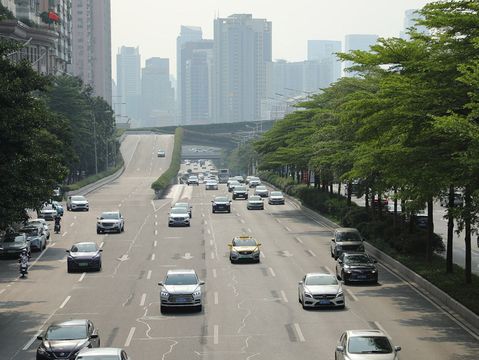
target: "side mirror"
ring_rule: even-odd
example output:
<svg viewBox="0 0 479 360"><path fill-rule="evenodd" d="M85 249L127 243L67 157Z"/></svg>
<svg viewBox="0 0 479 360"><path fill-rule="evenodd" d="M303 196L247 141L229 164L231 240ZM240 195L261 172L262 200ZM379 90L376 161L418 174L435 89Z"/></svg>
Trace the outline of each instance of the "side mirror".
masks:
<svg viewBox="0 0 479 360"><path fill-rule="evenodd" d="M342 353L344 352L344 347L340 345L339 344L336 348L336 351Z"/></svg>
<svg viewBox="0 0 479 360"><path fill-rule="evenodd" d="M299 281L298 284L301 285L303 284L303 281Z"/></svg>
<svg viewBox="0 0 479 360"><path fill-rule="evenodd" d="M99 249L99 252L103 252L103 249Z"/></svg>
<svg viewBox="0 0 479 360"><path fill-rule="evenodd" d="M339 259L336 261L340 264L341 264L344 262L340 259Z"/></svg>
<svg viewBox="0 0 479 360"><path fill-rule="evenodd" d="M70 253L70 250L66 250L66 253Z"/></svg>
<svg viewBox="0 0 479 360"><path fill-rule="evenodd" d="M160 286L163 286L165 284L162 282L158 282L159 287Z"/></svg>
<svg viewBox="0 0 479 360"><path fill-rule="evenodd" d="M201 281L200 280L199 285L204 285L205 283L205 281Z"/></svg>
<svg viewBox="0 0 479 360"><path fill-rule="evenodd" d="M335 242L335 239L333 238L330 240L333 242Z"/></svg>
<svg viewBox="0 0 479 360"><path fill-rule="evenodd" d="M98 338L98 334L93 334L89 337L92 339L94 339Z"/></svg>
<svg viewBox="0 0 479 360"><path fill-rule="evenodd" d="M97 217L97 220L100 220L100 217Z"/></svg>
<svg viewBox="0 0 479 360"><path fill-rule="evenodd" d="M37 335L37 340L43 340L43 336L39 335L38 337Z"/></svg>
<svg viewBox="0 0 479 360"><path fill-rule="evenodd" d="M259 243L257 245L258 247L262 245L263 244Z"/></svg>
<svg viewBox="0 0 479 360"><path fill-rule="evenodd" d="M401 349L401 346L395 346L394 349L396 352L401 351L402 347Z"/></svg>
<svg viewBox="0 0 479 360"><path fill-rule="evenodd" d="M378 263L377 259L373 259L373 263Z"/></svg>
<svg viewBox="0 0 479 360"><path fill-rule="evenodd" d="M228 248L229 246L230 248L234 245L232 244L228 244Z"/></svg>

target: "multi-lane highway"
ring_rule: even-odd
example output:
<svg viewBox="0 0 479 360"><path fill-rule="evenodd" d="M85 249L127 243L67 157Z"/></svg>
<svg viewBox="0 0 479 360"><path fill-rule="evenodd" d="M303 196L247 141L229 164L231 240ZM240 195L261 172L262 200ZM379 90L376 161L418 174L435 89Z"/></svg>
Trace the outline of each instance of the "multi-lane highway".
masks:
<svg viewBox="0 0 479 360"><path fill-rule="evenodd" d="M38 341L34 341L38 332L54 321L77 318L90 318L100 330L101 346L123 347L133 359L298 359L302 358L333 359L337 340L345 329L381 328L392 338L393 344L402 346L401 359L478 359L479 337L381 265L378 285L345 286L346 310L304 311L298 301L297 284L306 272L332 272L335 264L328 252L332 226L318 218L312 218L288 202L283 206L266 206L265 211L248 211L244 200L233 201L231 213L212 214L210 200L217 194L227 194L225 184L218 190L206 191L202 185L193 187L175 185L164 199L156 200L149 184L168 167L174 138L168 136L136 135L127 137L121 146L127 166L124 174L116 181L88 195L91 211L83 213L64 213L62 235L53 235L47 250L34 260L27 280L16 278L16 263L7 260L0 262L0 359L34 359ZM202 312L178 311L161 315L159 307L159 289L158 284L168 269L194 268L205 283L205 302ZM77 241L96 241L103 249L103 268L101 272L66 274L65 250ZM229 264L227 243L235 236L243 233L255 236L263 244L260 264ZM97 235L95 229L96 216L102 211L120 209L125 219L125 232L120 234ZM193 205L192 227L167 228L167 215L171 203L184 198ZM156 158L159 147L167 151L167 158Z"/></svg>

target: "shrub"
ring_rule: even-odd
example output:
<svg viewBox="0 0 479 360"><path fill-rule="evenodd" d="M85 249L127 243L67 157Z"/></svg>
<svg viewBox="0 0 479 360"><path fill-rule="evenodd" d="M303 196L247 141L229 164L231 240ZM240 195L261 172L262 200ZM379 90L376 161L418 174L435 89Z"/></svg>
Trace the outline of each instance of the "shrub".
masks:
<svg viewBox="0 0 479 360"><path fill-rule="evenodd" d="M156 181L152 183L151 188L156 191L161 191L165 189L170 185L171 185L172 181L177 175L179 171L181 163L181 153L183 134L183 128L177 128L175 132L174 143L174 147L171 162L168 170L163 173Z"/></svg>

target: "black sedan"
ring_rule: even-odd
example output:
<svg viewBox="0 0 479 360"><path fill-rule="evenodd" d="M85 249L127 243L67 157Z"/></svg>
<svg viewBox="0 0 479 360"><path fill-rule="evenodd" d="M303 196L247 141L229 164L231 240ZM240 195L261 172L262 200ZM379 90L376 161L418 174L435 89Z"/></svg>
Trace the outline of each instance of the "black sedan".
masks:
<svg viewBox="0 0 479 360"><path fill-rule="evenodd" d="M342 279L345 284L352 282L369 282L378 283L378 270L376 264L377 261L365 253L346 253L341 254L337 260L336 267L336 275L338 279Z"/></svg>
<svg viewBox="0 0 479 360"><path fill-rule="evenodd" d="M231 211L231 200L230 200L225 196L217 196L219 197L215 197L212 201L212 212L215 213L221 211L230 213Z"/></svg>
<svg viewBox="0 0 479 360"><path fill-rule="evenodd" d="M101 255L102 249L99 249L95 242L81 242L73 245L70 250L67 250L68 255L67 260L67 271L71 272L75 270L86 271L84 270L92 269L100 271L102 266Z"/></svg>
<svg viewBox="0 0 479 360"><path fill-rule="evenodd" d="M36 354L36 360L49 360L58 359L73 360L81 349L88 347L93 348L100 347L100 340L98 331L90 320L83 319L79 320L71 320L63 322L51 324L43 335L38 336L37 339L41 341Z"/></svg>

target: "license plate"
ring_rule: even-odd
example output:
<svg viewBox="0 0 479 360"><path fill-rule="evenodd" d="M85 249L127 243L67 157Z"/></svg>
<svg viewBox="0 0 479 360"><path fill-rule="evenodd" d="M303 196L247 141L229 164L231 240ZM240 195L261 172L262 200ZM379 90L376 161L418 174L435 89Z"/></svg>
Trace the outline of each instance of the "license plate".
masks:
<svg viewBox="0 0 479 360"><path fill-rule="evenodd" d="M330 303L330 301L328 300L320 300L319 303L321 305L329 305Z"/></svg>
<svg viewBox="0 0 479 360"><path fill-rule="evenodd" d="M88 266L88 263L79 263L79 266L84 267Z"/></svg>
<svg viewBox="0 0 479 360"><path fill-rule="evenodd" d="M186 303L187 301L187 299L185 298L178 298L177 297L176 302L181 303Z"/></svg>
<svg viewBox="0 0 479 360"><path fill-rule="evenodd" d="M360 275L356 277L358 277L358 279L365 279L368 277L365 275Z"/></svg>

